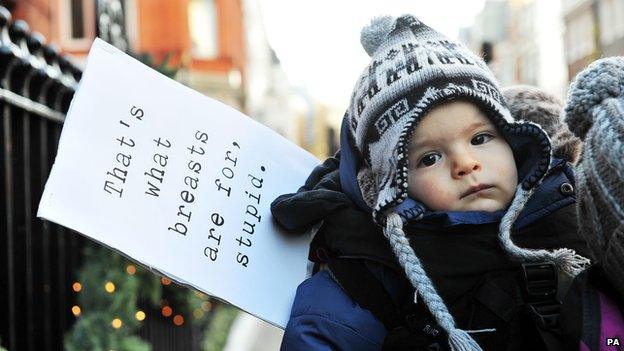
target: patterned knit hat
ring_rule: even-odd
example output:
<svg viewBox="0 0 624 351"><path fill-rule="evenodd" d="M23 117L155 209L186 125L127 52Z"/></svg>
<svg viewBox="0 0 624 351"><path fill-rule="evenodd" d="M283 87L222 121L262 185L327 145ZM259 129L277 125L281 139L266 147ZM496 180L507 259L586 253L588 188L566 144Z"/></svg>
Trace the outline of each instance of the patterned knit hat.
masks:
<svg viewBox="0 0 624 351"><path fill-rule="evenodd" d="M620 295L624 297L624 219L624 57L612 57L596 61L578 74L569 91L567 103L565 110L566 114L565 121L576 135L584 140L583 151L576 170L578 199L577 206L580 233L584 236L595 259L601 263L605 272Z"/></svg>
<svg viewBox="0 0 624 351"><path fill-rule="evenodd" d="M547 134L536 124L529 122L514 122L492 74L485 62L461 45L450 40L409 14L398 18L384 17L374 19L369 26L362 30L362 44L372 60L357 82L342 124L340 172L342 189L348 194L361 194L364 201L356 196L352 198L359 206L370 208L374 221L380 225L407 277L416 291L413 299L420 295L438 324L447 331L449 344L452 350L482 350L469 333L456 327L455 322L411 246L403 230L404 222L420 219L426 210L423 204L408 196L408 166L407 147L418 122L437 104L454 99L468 100L481 108L505 138L513 151L520 180L514 198L500 223L499 238L502 248L516 261L552 261L562 270L573 276L583 269L588 260L565 248L552 251L523 249L515 245L510 238L512 225L545 175L551 162L551 146ZM359 190L353 185L352 178L358 178Z"/></svg>
<svg viewBox="0 0 624 351"><path fill-rule="evenodd" d="M362 30L362 45L373 59L356 84L345 118L348 122L350 141L364 161L363 173L369 171L368 178L374 180L366 195L374 194L375 198L366 197L378 223L383 223L383 213L400 203L407 198L407 148L411 135L420 119L437 104L456 98L468 99L480 106L504 134L517 133L521 127L523 134L538 140L536 146L540 149L532 154L539 159L538 167L528 174L525 169L523 188L528 189L536 185L546 172L550 161L550 145L547 136L539 126L531 124L515 125L493 75L483 60L461 45L450 40L410 15L406 15L396 19L389 17L377 18L367 27Z"/></svg>

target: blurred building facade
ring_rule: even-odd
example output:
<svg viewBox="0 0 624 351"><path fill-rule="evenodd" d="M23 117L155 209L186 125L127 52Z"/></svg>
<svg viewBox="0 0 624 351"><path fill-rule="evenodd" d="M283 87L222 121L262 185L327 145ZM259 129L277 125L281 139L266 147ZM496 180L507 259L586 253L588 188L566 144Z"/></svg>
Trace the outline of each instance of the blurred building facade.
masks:
<svg viewBox="0 0 624 351"><path fill-rule="evenodd" d="M510 64L513 60L512 52L509 49L510 44L508 23L510 17L508 4L506 2L494 1L487 1L484 6L483 10L475 17L473 26L461 29L459 39L463 42L473 51L480 54L494 72L502 85L514 84L515 78L514 66Z"/></svg>
<svg viewBox="0 0 624 351"><path fill-rule="evenodd" d="M320 158L335 153L337 137L335 133L335 127L329 124L331 111L328 107L312 99L305 89L297 87L291 85L276 53L270 45L266 34L260 1L255 0L243 0L243 19L245 31L245 41L247 57L246 69L247 73L245 91L245 112L250 116Z"/></svg>
<svg viewBox="0 0 624 351"><path fill-rule="evenodd" d="M179 68L175 79L192 88L240 110L318 156L322 157L333 151L336 140L330 140L336 129L323 122L328 119L321 115L325 109L305 95L305 91L291 87L276 54L270 46L266 36L259 2L252 0L43 0L30 0L10 1L4 3L13 3L13 17L26 20L31 26L31 30L41 32L49 41L57 44L62 52L71 54L79 63L83 64L92 42L101 27L109 25L112 20L116 21L118 27L113 27L111 36L104 40L113 41L115 32L122 32L124 42L116 44L117 48L127 46L127 52L139 54L147 53L158 63L168 56L169 65ZM109 12L108 16L100 16L104 12Z"/></svg>
<svg viewBox="0 0 624 351"><path fill-rule="evenodd" d="M563 0L563 19L565 26L565 54L568 71L568 80L573 79L576 74L593 61L601 57L614 56L624 54L624 0Z"/></svg>
<svg viewBox="0 0 624 351"><path fill-rule="evenodd" d="M71 54L79 61L84 61L99 27L110 25L114 19L117 23L107 41L113 41L115 32L122 32L127 42L127 51L134 53L149 53L158 64L168 54L171 66L180 66L178 80L207 95L211 96L237 108L242 108L244 101L243 91L246 59L245 52L241 2L237 0L50 0L20 0L15 6L13 13L15 18L24 19L30 24L32 30L40 32L51 42L57 43L62 52Z"/></svg>
<svg viewBox="0 0 624 351"><path fill-rule="evenodd" d="M295 123L292 123L294 119L294 108L292 101L296 93L290 84L278 58L275 52L270 45L266 33L259 1L247 0L243 2L245 37L245 46L248 54L246 63L247 81L245 88L245 112L254 119L269 127L290 140L297 142L296 129Z"/></svg>
<svg viewBox="0 0 624 351"><path fill-rule="evenodd" d="M565 93L567 82L563 45L563 30L562 23L558 20L561 9L558 1L548 0L513 0L499 1L487 0L483 9L476 17L474 25L461 31L460 39L466 43L474 51L482 54L503 86L522 84L536 85L558 96L563 97Z"/></svg>

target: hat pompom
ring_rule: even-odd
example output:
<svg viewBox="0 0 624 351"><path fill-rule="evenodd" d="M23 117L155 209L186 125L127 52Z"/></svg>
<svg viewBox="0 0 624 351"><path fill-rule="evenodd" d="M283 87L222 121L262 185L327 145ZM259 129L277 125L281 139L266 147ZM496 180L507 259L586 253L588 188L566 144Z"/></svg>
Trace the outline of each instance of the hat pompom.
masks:
<svg viewBox="0 0 624 351"><path fill-rule="evenodd" d="M371 20L370 24L362 28L360 39L362 45L369 56L372 57L381 44L386 38L388 34L392 31L395 20L395 18L391 16L379 16L381 17L376 17Z"/></svg>
<svg viewBox="0 0 624 351"><path fill-rule="evenodd" d="M571 131L578 137L583 139L593 124L593 109L601 104L606 100L610 98L624 99L624 57L610 57L595 61L584 70L577 75L569 90L565 111L566 116L565 121L568 125Z"/></svg>

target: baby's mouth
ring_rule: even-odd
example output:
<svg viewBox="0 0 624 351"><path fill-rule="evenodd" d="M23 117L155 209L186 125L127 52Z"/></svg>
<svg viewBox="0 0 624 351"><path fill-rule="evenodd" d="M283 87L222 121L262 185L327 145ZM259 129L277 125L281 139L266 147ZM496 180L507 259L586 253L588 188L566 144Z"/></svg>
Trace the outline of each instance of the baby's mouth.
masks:
<svg viewBox="0 0 624 351"><path fill-rule="evenodd" d="M472 186L460 196L460 200L461 199L474 193L476 193L482 190L487 189L493 187L492 185L478 184L479 185Z"/></svg>

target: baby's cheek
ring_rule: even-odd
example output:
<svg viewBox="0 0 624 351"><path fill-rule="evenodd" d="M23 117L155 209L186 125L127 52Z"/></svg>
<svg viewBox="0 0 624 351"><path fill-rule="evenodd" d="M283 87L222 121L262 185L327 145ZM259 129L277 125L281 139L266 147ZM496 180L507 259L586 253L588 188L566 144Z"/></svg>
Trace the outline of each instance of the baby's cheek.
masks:
<svg viewBox="0 0 624 351"><path fill-rule="evenodd" d="M425 180L421 182L422 189L421 190L422 197L420 200L428 207L435 210L443 210L452 208L454 199L455 198L449 188L436 179L432 179L430 180Z"/></svg>
<svg viewBox="0 0 624 351"><path fill-rule="evenodd" d="M517 178L517 171L515 162L513 154L511 148L506 143L500 146L500 151L493 154L497 155L494 166L500 176L507 178Z"/></svg>
<svg viewBox="0 0 624 351"><path fill-rule="evenodd" d="M501 163L498 168L498 173L503 183L507 183L511 185L514 189L517 182L517 172L515 163L513 161L505 160L506 162Z"/></svg>
<svg viewBox="0 0 624 351"><path fill-rule="evenodd" d="M500 166L495 170L498 177L501 178L507 178L512 176L512 173L508 167L504 166L502 167Z"/></svg>

